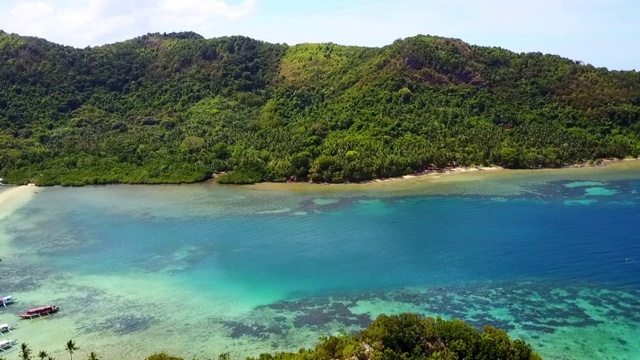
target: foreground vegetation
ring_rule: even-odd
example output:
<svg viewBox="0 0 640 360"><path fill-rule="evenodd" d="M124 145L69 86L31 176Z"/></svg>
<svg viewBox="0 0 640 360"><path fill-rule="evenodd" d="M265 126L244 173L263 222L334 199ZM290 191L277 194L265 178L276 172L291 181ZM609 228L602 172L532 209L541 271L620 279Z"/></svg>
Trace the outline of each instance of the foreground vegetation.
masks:
<svg viewBox="0 0 640 360"><path fill-rule="evenodd" d="M297 353L262 354L257 358L250 358L246 360L330 360L334 359L373 360L445 360L468 359L536 360L542 358L532 350L530 345L519 339L513 342L505 332L486 325L481 333L471 326L460 320L444 320L440 318L421 318L417 315L407 313L396 316L381 315L366 329L360 334L351 336L323 337L313 350L302 349Z"/></svg>
<svg viewBox="0 0 640 360"><path fill-rule="evenodd" d="M508 360L540 360L540 356L533 351L530 345L519 339L512 341L504 331L486 325L481 333L471 326L460 320L444 320L440 318L421 318L415 314L406 313L392 316L381 315L367 328L362 333L350 336L344 335L321 338L319 343L312 349L301 349L296 353L260 354L259 358L247 358L247 360L422 360L476 360L491 360L495 359ZM183 360L183 358L161 353L146 357L146 360ZM31 350L24 342L21 346L20 360L31 360ZM73 341L69 339L65 348L71 356L78 348ZM231 360L228 352L218 356L218 360ZM52 359L46 352L41 351L38 356L42 359ZM101 359L96 353L91 352L88 357L89 360Z"/></svg>
<svg viewBox="0 0 640 360"><path fill-rule="evenodd" d="M205 39L194 33L150 34L124 42L92 48L77 49L0 31L0 176L13 183L35 182L40 185L72 185L114 183L172 183L201 181L216 173L230 172L220 180L227 183L249 183L261 181L310 180L317 182L357 181L394 176L453 165L500 165L510 168L555 167L602 158L640 155L640 72L609 71L556 56L537 53L518 54L499 48L472 46L459 40L430 36L418 36L397 41L382 48L349 47L332 44L270 44L243 37Z"/></svg>

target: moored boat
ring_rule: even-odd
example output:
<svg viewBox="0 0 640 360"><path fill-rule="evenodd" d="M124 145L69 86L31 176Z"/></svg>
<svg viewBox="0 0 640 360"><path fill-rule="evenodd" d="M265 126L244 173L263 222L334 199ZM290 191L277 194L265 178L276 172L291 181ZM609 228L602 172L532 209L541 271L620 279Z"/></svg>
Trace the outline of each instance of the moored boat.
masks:
<svg viewBox="0 0 640 360"><path fill-rule="evenodd" d="M0 297L0 305L6 307L6 305L10 304L14 302L14 300L11 295L9 295L5 297Z"/></svg>
<svg viewBox="0 0 640 360"><path fill-rule="evenodd" d="M16 340L0 340L0 352L2 352L7 350L16 344Z"/></svg>
<svg viewBox="0 0 640 360"><path fill-rule="evenodd" d="M0 335L2 335L6 332L11 333L11 331L13 328L11 325L7 324L0 324Z"/></svg>
<svg viewBox="0 0 640 360"><path fill-rule="evenodd" d="M49 315L58 311L59 311L59 307L52 305L47 305L41 307L33 308L29 309L22 314L18 314L18 316L24 319L27 318L41 317L47 315Z"/></svg>

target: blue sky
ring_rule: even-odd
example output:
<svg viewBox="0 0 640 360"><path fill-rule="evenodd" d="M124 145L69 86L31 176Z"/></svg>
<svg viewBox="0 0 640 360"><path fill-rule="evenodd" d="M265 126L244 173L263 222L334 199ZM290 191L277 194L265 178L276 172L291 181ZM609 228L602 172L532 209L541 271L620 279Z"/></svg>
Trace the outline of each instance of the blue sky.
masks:
<svg viewBox="0 0 640 360"><path fill-rule="evenodd" d="M41 37L55 42L78 47L93 46L125 40L151 32L194 31L208 38L227 35L244 35L271 42L294 44L305 42L331 42L350 45L384 46L397 39L422 34L456 37L473 44L500 47L519 52L537 51L559 55L609 69L622 70L640 69L640 0L358 0L119 0L1 0L0 5L0 30Z"/></svg>

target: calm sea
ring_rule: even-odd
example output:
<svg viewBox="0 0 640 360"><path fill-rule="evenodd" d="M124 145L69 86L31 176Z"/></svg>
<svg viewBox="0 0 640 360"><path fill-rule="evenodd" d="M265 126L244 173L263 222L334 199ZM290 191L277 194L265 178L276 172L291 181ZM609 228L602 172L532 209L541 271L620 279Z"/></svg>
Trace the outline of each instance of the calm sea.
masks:
<svg viewBox="0 0 640 360"><path fill-rule="evenodd" d="M19 325L10 337L63 358L65 341L73 338L81 349L79 358L93 350L108 359L141 359L154 352L165 351L186 357L212 358L229 351L234 359L313 345L319 336L358 331L381 313L417 312L426 315L463 319L478 327L490 324L528 341L547 359L638 359L640 349L640 167L592 171L584 170L475 175L449 175L400 190L373 186L353 187L228 187L205 184L182 186L117 186L44 189L0 225L0 296L11 294L19 301L0 312L0 321ZM63 309L51 318L17 322L15 314L29 307L52 303ZM4 356L17 359L17 350Z"/></svg>

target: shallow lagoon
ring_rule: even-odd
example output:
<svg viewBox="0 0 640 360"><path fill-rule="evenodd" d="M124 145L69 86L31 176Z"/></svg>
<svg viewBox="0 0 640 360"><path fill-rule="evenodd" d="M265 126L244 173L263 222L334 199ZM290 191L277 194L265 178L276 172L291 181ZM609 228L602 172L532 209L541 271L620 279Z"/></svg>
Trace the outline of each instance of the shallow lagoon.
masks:
<svg viewBox="0 0 640 360"><path fill-rule="evenodd" d="M112 359L134 359L162 350L188 357L212 358L228 350L236 360L265 351L292 350L313 344L319 336L359 330L378 314L409 311L464 319L476 325L492 324L528 341L547 359L632 359L640 350L640 234L640 171L636 161L603 168L532 171L476 172L361 185L336 186L270 185L227 187L208 184L181 186L120 186L39 189L32 200L3 219L0 231L1 266L0 292L13 294L20 302L0 312L0 322L15 322L14 314L32 305L55 303L63 310L51 318L20 322L13 336L38 350L45 349L62 358L64 342L73 337L81 348L80 357L92 350ZM17 359L17 351L6 356Z"/></svg>

